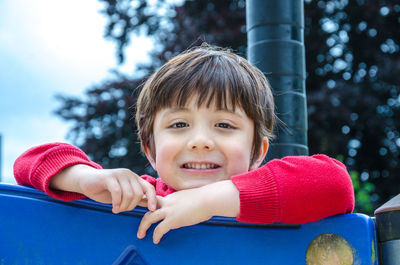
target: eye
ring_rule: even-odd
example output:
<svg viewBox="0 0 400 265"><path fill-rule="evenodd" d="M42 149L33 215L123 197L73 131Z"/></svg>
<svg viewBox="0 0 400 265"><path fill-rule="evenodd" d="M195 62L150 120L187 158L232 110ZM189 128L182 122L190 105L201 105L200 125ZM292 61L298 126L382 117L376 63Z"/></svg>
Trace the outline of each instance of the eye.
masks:
<svg viewBox="0 0 400 265"><path fill-rule="evenodd" d="M175 123L174 123L167 128L182 128L187 127L190 125L184 122L177 122Z"/></svg>
<svg viewBox="0 0 400 265"><path fill-rule="evenodd" d="M215 126L219 128L228 129L234 129L236 128L231 125L227 123L224 123L220 122L222 123L217 123Z"/></svg>

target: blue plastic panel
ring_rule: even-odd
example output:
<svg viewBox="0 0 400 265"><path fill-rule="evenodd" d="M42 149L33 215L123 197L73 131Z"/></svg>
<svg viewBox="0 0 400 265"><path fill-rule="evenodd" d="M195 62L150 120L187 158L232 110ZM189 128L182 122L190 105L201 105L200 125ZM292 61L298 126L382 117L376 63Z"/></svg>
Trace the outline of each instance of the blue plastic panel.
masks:
<svg viewBox="0 0 400 265"><path fill-rule="evenodd" d="M125 214L112 214L110 206L94 202L87 199L74 202L61 202L51 198L39 191L28 187L4 184L0 184L0 207L1 211L0 226L0 264L114 264L170 264L304 264L308 246L313 239L324 233L337 233L347 240L353 251L355 264L378 264L378 258L376 247L375 225L372 219L362 214L351 214L327 218L320 221L295 227L265 226L239 223L229 218L214 218L205 223L170 231L157 246L152 243L152 228L145 239L141 240L136 238L137 227L146 209L140 208Z"/></svg>

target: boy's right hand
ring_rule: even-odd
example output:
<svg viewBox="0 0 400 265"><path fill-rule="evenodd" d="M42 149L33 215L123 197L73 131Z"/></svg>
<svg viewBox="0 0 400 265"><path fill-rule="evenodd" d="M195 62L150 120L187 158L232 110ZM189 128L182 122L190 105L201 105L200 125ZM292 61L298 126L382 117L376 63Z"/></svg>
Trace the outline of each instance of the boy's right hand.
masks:
<svg viewBox="0 0 400 265"><path fill-rule="evenodd" d="M64 169L60 173L53 177L50 183L50 188L61 190L81 193L91 199L103 203L112 203L112 209L113 213L119 213L125 211L129 211L133 209L138 205L145 206L151 211L156 210L157 201L154 186L149 183L130 170L125 168L111 169L98 169L82 164L78 164Z"/></svg>

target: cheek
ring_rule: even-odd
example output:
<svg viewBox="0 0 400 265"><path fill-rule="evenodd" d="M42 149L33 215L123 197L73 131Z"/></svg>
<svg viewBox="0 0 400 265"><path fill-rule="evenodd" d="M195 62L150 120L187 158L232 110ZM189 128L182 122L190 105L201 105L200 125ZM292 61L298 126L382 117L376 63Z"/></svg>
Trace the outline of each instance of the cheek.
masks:
<svg viewBox="0 0 400 265"><path fill-rule="evenodd" d="M249 171L250 166L250 162L251 148L246 144L233 144L235 145L231 145L229 149L227 155L228 160L229 158L230 170L231 170L232 174L236 174L243 173Z"/></svg>
<svg viewBox="0 0 400 265"><path fill-rule="evenodd" d="M167 166L171 166L173 161L174 161L175 156L175 152L177 148L175 143L173 141L160 138L156 144L156 159L155 163L156 165L156 170L160 176L161 174L162 176L163 171L165 171Z"/></svg>

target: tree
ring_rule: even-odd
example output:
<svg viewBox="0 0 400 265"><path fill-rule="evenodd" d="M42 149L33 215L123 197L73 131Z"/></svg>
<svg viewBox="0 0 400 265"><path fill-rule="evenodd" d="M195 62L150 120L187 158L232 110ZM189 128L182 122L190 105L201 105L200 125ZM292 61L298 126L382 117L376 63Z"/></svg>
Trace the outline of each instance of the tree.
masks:
<svg viewBox="0 0 400 265"><path fill-rule="evenodd" d="M400 34L398 30L400 22L400 6L394 1L314 1L306 4L308 12L306 20L307 29L306 36L308 80L307 78L310 152L321 152L333 155L341 154L348 169L358 171L361 183L369 181L378 189L370 196L375 207L399 192L400 179L396 178L400 173L398 168L400 140L400 123L395 121L399 119L400 109L400 75L393 74L400 69L400 54L399 50Z"/></svg>
<svg viewBox="0 0 400 265"><path fill-rule="evenodd" d="M306 51L309 136L310 153L324 153L342 160L360 183L359 187L369 187L362 190L372 201L374 208L399 192L400 180L396 176L400 175L398 162L400 145L399 121L400 105L400 75L396 74L400 68L399 52L400 32L400 6L395 0L375 1L320 0L316 1L305 0L305 35ZM105 36L115 42L120 61L124 61L124 48L129 43L131 34L145 33L158 43L151 55L152 65L140 65L140 74L129 77L116 75L116 79L87 90L85 99L78 99L67 96L59 97L63 105L56 111L60 117L75 122L69 137L95 160L107 167L121 166L135 169L142 168L145 163L136 144L133 123L128 117L129 106L135 103L138 87L144 77L170 58L189 47L205 41L219 46L230 47L241 55L246 56L245 4L243 0L199 1L186 1L179 4L163 0L149 2L142 0L99 0L105 4L104 13L108 19Z"/></svg>
<svg viewBox="0 0 400 265"><path fill-rule="evenodd" d="M146 158L141 153L136 134L136 127L132 117L133 107L137 94L133 87L137 87L144 82L142 78L129 79L119 74L115 74L115 80L109 80L98 86L94 86L86 91L84 99L70 96L60 95L56 96L63 104L54 112L59 116L68 121L73 121L73 125L68 133L67 137L73 140L75 144L81 148L95 161L107 168L114 168L123 167L131 169L139 174L152 173L151 167L148 167L148 163Z"/></svg>

